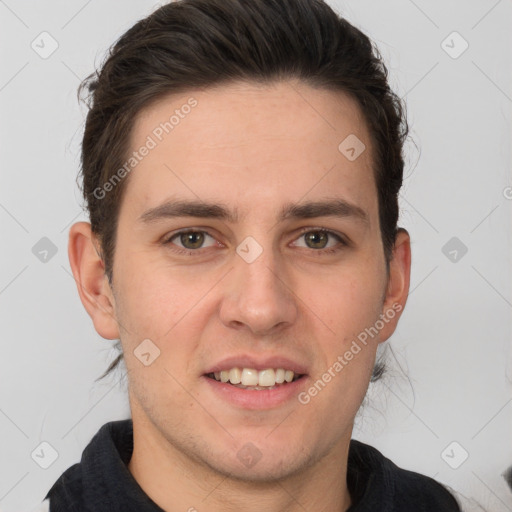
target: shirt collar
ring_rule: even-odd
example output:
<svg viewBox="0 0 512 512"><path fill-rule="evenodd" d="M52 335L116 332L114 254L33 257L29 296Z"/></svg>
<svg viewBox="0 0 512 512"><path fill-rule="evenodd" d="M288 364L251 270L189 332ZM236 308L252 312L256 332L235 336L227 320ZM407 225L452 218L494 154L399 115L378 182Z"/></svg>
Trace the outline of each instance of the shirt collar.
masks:
<svg viewBox="0 0 512 512"><path fill-rule="evenodd" d="M80 503L80 510L123 512L164 512L142 489L127 468L133 452L133 424L131 419L108 422L102 426L84 450L80 462L67 470L48 492L46 498L50 498L52 512L69 512L71 504ZM348 512L362 512L378 510L384 512L391 510L386 503L393 504L394 481L386 464L387 459L374 448L358 441L351 439L348 459L347 482L354 503Z"/></svg>

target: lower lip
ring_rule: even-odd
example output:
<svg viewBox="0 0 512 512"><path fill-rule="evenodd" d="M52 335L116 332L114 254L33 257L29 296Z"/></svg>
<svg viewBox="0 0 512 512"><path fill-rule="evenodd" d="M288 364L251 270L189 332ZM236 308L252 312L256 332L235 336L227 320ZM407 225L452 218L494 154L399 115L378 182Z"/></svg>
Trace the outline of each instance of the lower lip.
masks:
<svg viewBox="0 0 512 512"><path fill-rule="evenodd" d="M272 389L265 390L243 389L230 384L221 382L206 376L202 377L212 389L214 393L235 406L247 409L268 409L278 407L291 400L296 399L301 390L305 387L307 376L304 376L290 383L280 385Z"/></svg>

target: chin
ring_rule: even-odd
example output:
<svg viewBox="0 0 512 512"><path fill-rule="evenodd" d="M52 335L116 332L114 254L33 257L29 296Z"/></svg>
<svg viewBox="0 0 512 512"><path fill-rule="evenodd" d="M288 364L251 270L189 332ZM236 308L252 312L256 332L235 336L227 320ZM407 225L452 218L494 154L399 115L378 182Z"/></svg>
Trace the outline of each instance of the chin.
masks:
<svg viewBox="0 0 512 512"><path fill-rule="evenodd" d="M257 460L254 464L241 462L236 455L229 464L216 465L210 467L215 471L233 480L239 481L241 483L260 484L276 483L276 481L283 480L292 476L300 471L308 462L304 459L300 459L296 456L278 457L271 449L268 454L272 454L273 460L269 460L269 456L264 461L265 455L261 454L261 459Z"/></svg>

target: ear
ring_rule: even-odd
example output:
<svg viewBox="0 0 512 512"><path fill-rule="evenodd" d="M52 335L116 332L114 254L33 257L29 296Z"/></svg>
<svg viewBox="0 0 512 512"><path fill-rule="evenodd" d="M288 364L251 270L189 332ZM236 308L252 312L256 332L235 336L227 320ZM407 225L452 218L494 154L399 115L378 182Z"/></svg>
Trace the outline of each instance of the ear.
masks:
<svg viewBox="0 0 512 512"><path fill-rule="evenodd" d="M92 320L95 328L99 335L106 339L119 339L119 329L115 313L115 300L107 277L104 272L105 268L102 260L97 251L98 242L91 230L91 224L87 222L77 222L70 228L68 246L68 254L71 267L81 301Z"/></svg>
<svg viewBox="0 0 512 512"><path fill-rule="evenodd" d="M411 253L410 244L410 237L407 231L403 228L399 228L395 240L392 256L389 265L389 274L387 287L382 310L384 326L380 331L379 342L385 341L392 335L396 328L399 319L405 306L409 291L410 281Z"/></svg>

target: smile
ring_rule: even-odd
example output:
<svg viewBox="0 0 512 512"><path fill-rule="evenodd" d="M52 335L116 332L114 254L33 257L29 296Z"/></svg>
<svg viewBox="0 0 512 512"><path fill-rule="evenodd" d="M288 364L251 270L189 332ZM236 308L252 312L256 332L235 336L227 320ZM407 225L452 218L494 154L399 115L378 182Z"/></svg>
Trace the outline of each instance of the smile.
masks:
<svg viewBox="0 0 512 512"><path fill-rule="evenodd" d="M303 375L296 374L291 370L280 368L275 369L269 368L259 371L253 368L241 368L235 367L228 370L223 370L219 372L214 372L207 374L207 377L224 383L228 383L242 389L253 389L257 390L272 389L277 385L281 385L292 382L300 378Z"/></svg>

